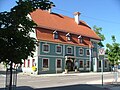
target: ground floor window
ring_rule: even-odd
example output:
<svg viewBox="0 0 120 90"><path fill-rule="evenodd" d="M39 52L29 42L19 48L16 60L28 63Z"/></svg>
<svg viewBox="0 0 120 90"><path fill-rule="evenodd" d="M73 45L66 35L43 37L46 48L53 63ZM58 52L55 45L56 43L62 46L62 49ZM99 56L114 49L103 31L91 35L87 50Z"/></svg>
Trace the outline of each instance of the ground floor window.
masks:
<svg viewBox="0 0 120 90"><path fill-rule="evenodd" d="M101 67L101 61L99 61L98 66L100 69Z"/></svg>
<svg viewBox="0 0 120 90"><path fill-rule="evenodd" d="M86 61L86 68L89 68L90 66L90 62L88 61Z"/></svg>
<svg viewBox="0 0 120 90"><path fill-rule="evenodd" d="M62 68L62 60L61 59L57 59L57 68Z"/></svg>
<svg viewBox="0 0 120 90"><path fill-rule="evenodd" d="M84 66L84 64L83 60L80 60L80 68L83 68Z"/></svg>
<svg viewBox="0 0 120 90"><path fill-rule="evenodd" d="M103 67L107 68L107 61L105 59L104 64L105 66Z"/></svg>
<svg viewBox="0 0 120 90"><path fill-rule="evenodd" d="M43 58L45 59L42 59L43 68L48 68L49 66L48 61L49 63L49 59Z"/></svg>

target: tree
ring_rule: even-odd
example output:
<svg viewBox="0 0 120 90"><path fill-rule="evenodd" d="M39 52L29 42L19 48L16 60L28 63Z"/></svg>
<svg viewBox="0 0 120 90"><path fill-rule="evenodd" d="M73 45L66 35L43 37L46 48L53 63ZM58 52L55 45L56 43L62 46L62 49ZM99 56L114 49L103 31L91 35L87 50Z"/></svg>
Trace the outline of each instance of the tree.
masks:
<svg viewBox="0 0 120 90"><path fill-rule="evenodd" d="M107 43L106 46L107 47L106 52L108 56L108 59L112 65L118 65L118 60L120 60L120 44L116 42L115 36L113 35L111 36L112 38L113 43L111 44Z"/></svg>
<svg viewBox="0 0 120 90"><path fill-rule="evenodd" d="M52 5L54 4L48 0L20 0L15 2L18 4L12 8L10 12L0 12L0 62L4 61L2 62L10 63L10 87L9 89L11 90L12 80L12 63L22 63L21 59L27 59L28 56L33 56L33 52L36 50L37 40L35 40L35 38L30 37L30 32L33 32L33 28L36 26L38 26L26 16L32 12L37 9L41 9L43 10L51 8L51 4Z"/></svg>
<svg viewBox="0 0 120 90"><path fill-rule="evenodd" d="M104 46L102 42L103 40L104 42L105 38L104 34L100 33L102 32L102 28L101 27L97 27L95 24L93 27L93 29L96 33L101 39L101 41L97 44L101 47L105 47Z"/></svg>

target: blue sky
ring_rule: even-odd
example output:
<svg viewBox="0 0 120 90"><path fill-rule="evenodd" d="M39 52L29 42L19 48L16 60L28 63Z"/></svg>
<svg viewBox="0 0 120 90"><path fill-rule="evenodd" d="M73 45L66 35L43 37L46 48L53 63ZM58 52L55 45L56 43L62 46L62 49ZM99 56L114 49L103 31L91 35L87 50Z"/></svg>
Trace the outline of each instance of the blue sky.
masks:
<svg viewBox="0 0 120 90"><path fill-rule="evenodd" d="M91 27L93 27L95 25L98 27L102 27L102 32L105 36L106 38L107 39L103 42L105 46L107 42L108 43L111 43L111 35L115 35L118 43L120 43L120 0L50 0L53 1L56 6L56 7L53 8L53 12L54 12L65 15L71 17L73 17L73 13L77 11L81 12L80 19L84 21ZM9 11L10 9L11 8L15 5L15 1L17 0L0 0L0 12L5 11Z"/></svg>

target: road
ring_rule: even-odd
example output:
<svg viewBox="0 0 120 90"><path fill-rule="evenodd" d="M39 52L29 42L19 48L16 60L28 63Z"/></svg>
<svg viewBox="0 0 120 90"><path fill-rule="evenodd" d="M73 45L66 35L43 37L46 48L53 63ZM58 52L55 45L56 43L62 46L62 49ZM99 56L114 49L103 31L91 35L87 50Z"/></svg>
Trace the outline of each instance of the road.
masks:
<svg viewBox="0 0 120 90"><path fill-rule="evenodd" d="M85 88L85 84L89 83L87 82L95 81L97 80L101 82L101 73L94 73L96 74L90 73L86 73L88 74L80 73L82 74L74 75L70 75L54 76L40 76L42 75L36 76L32 76L28 75L18 74L17 87L19 87L23 88L22 87L31 89L32 90L33 88L36 89L43 90L43 88L48 88L50 89L51 87L51 90L58 90L58 88L56 89L55 87L59 87L59 90L66 90L68 89L65 89L66 88L69 88L69 89L69 90L73 90L74 89L70 89L71 88L71 86L76 88L80 87L83 88L83 87ZM5 85L5 75L1 74L0 77L0 88L3 88ZM107 79L113 79L113 73L104 73L104 80ZM80 89L82 90L86 90L88 89ZM86 88L90 86L88 85L87 85ZM93 85L96 83L91 84ZM20 88L18 89L22 90ZM63 87L65 88L63 89L63 88ZM61 87L62 89L60 89ZM97 90L99 90L98 88Z"/></svg>

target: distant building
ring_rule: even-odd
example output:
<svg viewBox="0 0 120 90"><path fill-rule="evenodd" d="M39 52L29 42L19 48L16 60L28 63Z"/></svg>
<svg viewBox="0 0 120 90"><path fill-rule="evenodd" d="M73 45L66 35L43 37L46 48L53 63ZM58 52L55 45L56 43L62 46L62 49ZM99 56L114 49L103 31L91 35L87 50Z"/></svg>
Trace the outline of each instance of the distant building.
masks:
<svg viewBox="0 0 120 90"><path fill-rule="evenodd" d="M51 9L49 12L47 11L42 10L38 9L29 15L29 16L38 26L32 30L35 32L30 35L38 40L38 44L37 49L33 58L29 57L27 60L23 60L23 64L22 66L23 72L27 72L32 73L35 71L31 69L34 66L36 66L36 72L34 72L38 74L45 73L50 73L63 72L65 69L65 65L68 65L68 69L69 71L73 71L75 66L75 62L78 62L79 71L98 71L98 63L99 65L98 56L98 43L101 39L100 38L84 21L80 20L79 21L80 15L79 11L74 13L74 18L70 18L70 17L55 13L51 12Z"/></svg>

